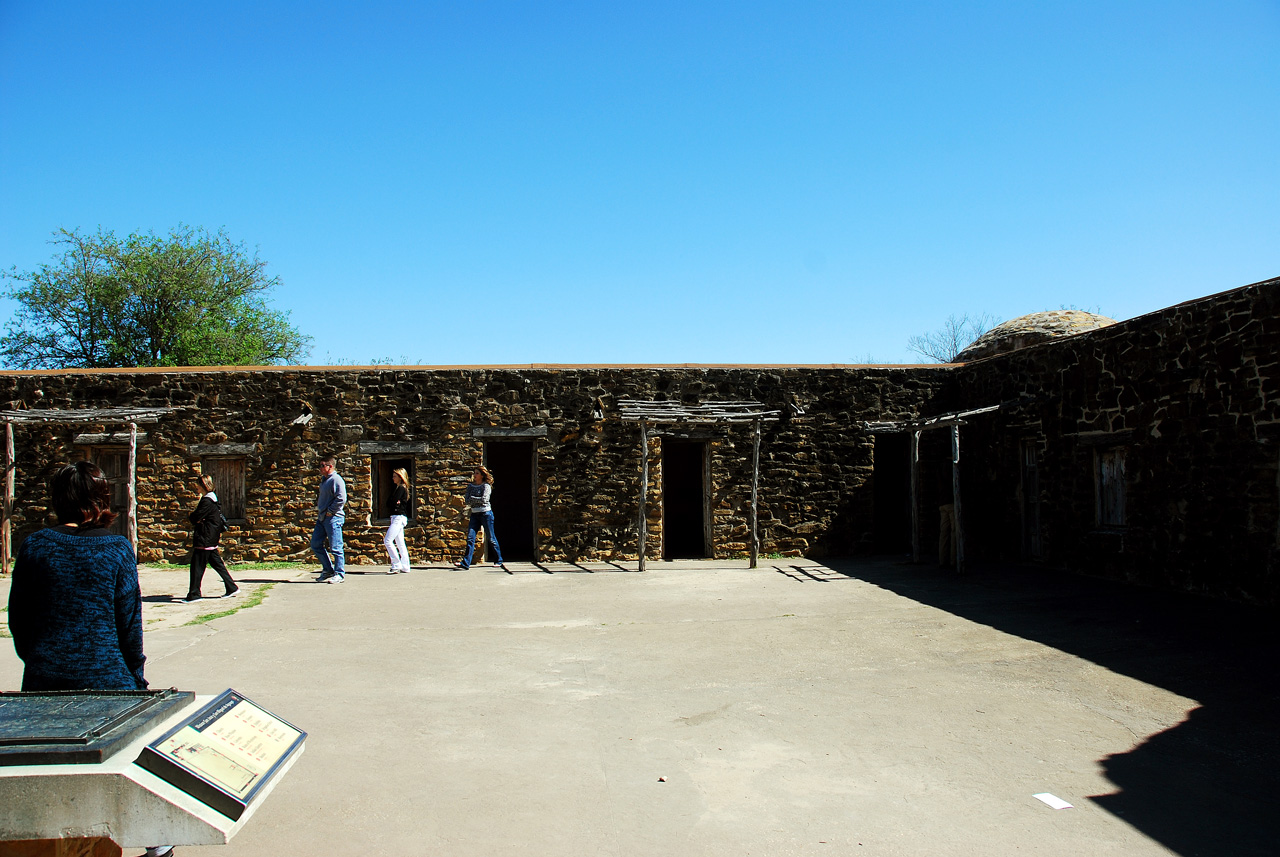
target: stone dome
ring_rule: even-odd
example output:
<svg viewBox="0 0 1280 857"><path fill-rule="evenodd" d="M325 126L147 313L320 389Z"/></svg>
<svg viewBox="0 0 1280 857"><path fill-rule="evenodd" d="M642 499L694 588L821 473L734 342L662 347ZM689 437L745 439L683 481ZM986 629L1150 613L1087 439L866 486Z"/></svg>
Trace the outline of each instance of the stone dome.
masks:
<svg viewBox="0 0 1280 857"><path fill-rule="evenodd" d="M1053 339L1082 333L1116 324L1115 320L1098 314L1077 310L1053 310L1025 315L1003 323L986 332L957 355L954 362L967 362L1006 353Z"/></svg>

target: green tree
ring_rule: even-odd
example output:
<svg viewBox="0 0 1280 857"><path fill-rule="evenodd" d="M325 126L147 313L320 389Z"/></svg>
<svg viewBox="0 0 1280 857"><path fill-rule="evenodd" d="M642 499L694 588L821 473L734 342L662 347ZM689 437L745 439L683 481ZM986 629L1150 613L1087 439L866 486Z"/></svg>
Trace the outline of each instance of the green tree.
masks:
<svg viewBox="0 0 1280 857"><path fill-rule="evenodd" d="M3 274L10 282L3 294L19 305L0 339L0 358L8 367L24 369L153 366L260 365L300 362L309 352L311 339L289 323L289 312L270 308L267 296L281 281L266 273L266 262L224 233L180 226L166 236L134 233L121 240L108 230L89 235L63 229L52 240L61 255L34 271Z"/></svg>

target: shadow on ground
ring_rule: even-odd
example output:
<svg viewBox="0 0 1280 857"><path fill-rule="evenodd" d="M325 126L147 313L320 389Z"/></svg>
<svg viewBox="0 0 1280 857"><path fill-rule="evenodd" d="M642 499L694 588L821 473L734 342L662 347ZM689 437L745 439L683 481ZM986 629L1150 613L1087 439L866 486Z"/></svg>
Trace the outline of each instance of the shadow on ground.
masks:
<svg viewBox="0 0 1280 857"><path fill-rule="evenodd" d="M1028 566L978 566L961 578L951 570L889 561L835 560L824 569L778 563L774 570L804 583L857 579L975 622L1082 657L1105 668L1200 702L1183 723L1154 735L1130 751L1107 756L1099 762L1118 790L1091 800L1180 855L1272 855L1280 853L1280 820L1273 801L1280 785L1280 623L1274 611L1161 592Z"/></svg>

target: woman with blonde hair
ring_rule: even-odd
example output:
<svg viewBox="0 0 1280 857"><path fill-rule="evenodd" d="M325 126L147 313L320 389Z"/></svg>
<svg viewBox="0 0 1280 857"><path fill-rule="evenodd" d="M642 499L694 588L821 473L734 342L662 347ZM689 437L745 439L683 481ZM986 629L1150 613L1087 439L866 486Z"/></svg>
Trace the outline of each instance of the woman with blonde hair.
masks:
<svg viewBox="0 0 1280 857"><path fill-rule="evenodd" d="M390 522L384 538L384 544L390 559L388 574L407 573L411 570L409 556L403 534L411 508L408 489L409 477L406 468L395 468L392 472L393 487L390 500Z"/></svg>
<svg viewBox="0 0 1280 857"><path fill-rule="evenodd" d="M494 567L504 567L500 549L493 527L494 519L490 502L494 477L485 467L479 466L474 470L472 481L466 488L465 501L469 515L468 524L467 550L463 559L455 564L456 568L464 570L470 567L473 559L478 529L483 528L494 552Z"/></svg>

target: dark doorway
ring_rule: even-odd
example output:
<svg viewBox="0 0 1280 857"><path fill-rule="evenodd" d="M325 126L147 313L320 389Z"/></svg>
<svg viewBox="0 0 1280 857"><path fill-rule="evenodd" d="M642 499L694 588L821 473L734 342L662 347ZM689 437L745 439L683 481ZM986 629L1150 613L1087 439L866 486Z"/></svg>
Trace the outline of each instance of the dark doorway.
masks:
<svg viewBox="0 0 1280 857"><path fill-rule="evenodd" d="M874 549L881 553L906 553L911 551L910 472L910 435L905 432L892 433L879 433L874 435L873 484L873 523Z"/></svg>
<svg viewBox="0 0 1280 857"><path fill-rule="evenodd" d="M664 440L662 445L663 513L663 559L706 558L710 547L706 523L707 507L706 496L706 444L702 442Z"/></svg>
<svg viewBox="0 0 1280 857"><path fill-rule="evenodd" d="M494 516L494 528L501 546L504 561L532 561L536 560L534 534L535 530L535 443L527 441L490 441L485 444L485 465L493 475L495 480L491 498Z"/></svg>
<svg viewBox="0 0 1280 857"><path fill-rule="evenodd" d="M411 522L416 521L416 500L414 466L414 458L383 456L374 456L371 462L372 518L378 522L389 522L393 496L396 486L392 473L397 469L403 469L408 475L408 487L411 513L407 516Z"/></svg>
<svg viewBox="0 0 1280 857"><path fill-rule="evenodd" d="M1021 446L1022 533L1022 556L1024 560L1037 560L1041 558L1040 498L1040 490L1038 474L1038 443L1034 440L1024 440Z"/></svg>
<svg viewBox="0 0 1280 857"><path fill-rule="evenodd" d="M108 529L114 534L128 536L128 485L129 479L128 468L129 452L127 447L92 447L88 449L87 459L99 467L111 490L111 509L117 516Z"/></svg>

